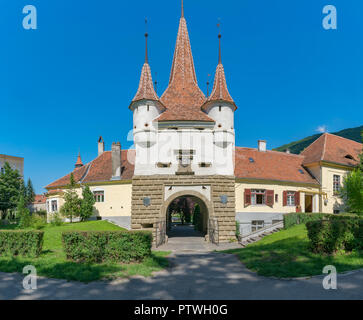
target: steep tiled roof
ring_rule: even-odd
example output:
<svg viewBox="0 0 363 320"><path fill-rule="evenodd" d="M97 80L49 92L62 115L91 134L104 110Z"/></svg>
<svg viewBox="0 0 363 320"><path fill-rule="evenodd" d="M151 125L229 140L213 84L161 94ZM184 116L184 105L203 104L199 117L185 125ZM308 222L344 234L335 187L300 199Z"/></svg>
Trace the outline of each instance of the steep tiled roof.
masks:
<svg viewBox="0 0 363 320"><path fill-rule="evenodd" d="M76 182L88 183L92 182L105 181L110 181L112 177L112 155L111 151L106 151L99 156L94 160L84 166L73 171L74 178ZM121 180L128 180L132 178L134 170L134 166L135 150L122 150L121 157L122 167ZM46 189L50 189L62 187L69 185L71 173L67 175L46 186Z"/></svg>
<svg viewBox="0 0 363 320"><path fill-rule="evenodd" d="M258 179L304 183L319 184L304 168L302 164L303 164L304 157L297 155L289 154L281 152L271 151L261 152L256 149L236 147L235 154L235 174L236 178Z"/></svg>
<svg viewBox="0 0 363 320"><path fill-rule="evenodd" d="M216 70L214 82L213 89L210 96L208 97L207 101L219 101L221 100L229 102L233 104L235 103L229 93L226 82L225 74L223 64L219 63Z"/></svg>
<svg viewBox="0 0 363 320"><path fill-rule="evenodd" d="M75 166L77 167L77 166L81 167L79 166L83 166L83 162L82 162L80 153L79 152Z"/></svg>
<svg viewBox="0 0 363 320"><path fill-rule="evenodd" d="M140 100L146 99L153 100L159 100L159 99L154 89L152 78L151 71L149 64L145 62L142 68L140 80L138 90L135 96L132 101L133 102Z"/></svg>
<svg viewBox="0 0 363 320"><path fill-rule="evenodd" d="M307 164L321 161L325 161L349 166L354 166L358 165L359 161L359 155L362 150L362 144L355 141L331 134L325 133L304 150L301 154L304 158L304 164Z"/></svg>
<svg viewBox="0 0 363 320"><path fill-rule="evenodd" d="M180 20L174 55L168 87L167 88L161 97L161 101L167 109L164 113L161 114L157 121L173 121L177 120L204 121L214 122L214 120L207 116L201 109L201 107L207 99L198 86L188 32L185 18L182 13Z"/></svg>

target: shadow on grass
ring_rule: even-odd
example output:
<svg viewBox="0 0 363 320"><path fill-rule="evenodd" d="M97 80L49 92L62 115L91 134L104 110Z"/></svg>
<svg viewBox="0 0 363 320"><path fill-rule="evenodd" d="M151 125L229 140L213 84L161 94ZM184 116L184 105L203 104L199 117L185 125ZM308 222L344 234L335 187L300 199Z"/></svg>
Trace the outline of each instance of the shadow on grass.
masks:
<svg viewBox="0 0 363 320"><path fill-rule="evenodd" d="M167 253L157 254L147 258L143 261L139 263L121 264L123 263L104 263L100 264L78 263L47 256L44 252L37 258L12 257L6 256L0 258L0 271L5 272L17 272L22 273L23 267L27 265L32 265L36 267L37 275L49 278L53 278L84 282L86 283L98 280L132 276L137 274L147 276L151 275L155 271L160 270L167 267L169 263L166 257Z"/></svg>
<svg viewBox="0 0 363 320"><path fill-rule="evenodd" d="M244 263L246 267L256 272L260 275L266 276L285 277L301 277L321 274L325 265L334 265L338 272L342 272L356 269L363 268L363 256L362 252L354 251L350 253L343 253L331 256L315 254L310 251L308 239L303 239L297 236L265 243L256 243L241 249L236 249L224 251L226 253L236 254L240 260Z"/></svg>

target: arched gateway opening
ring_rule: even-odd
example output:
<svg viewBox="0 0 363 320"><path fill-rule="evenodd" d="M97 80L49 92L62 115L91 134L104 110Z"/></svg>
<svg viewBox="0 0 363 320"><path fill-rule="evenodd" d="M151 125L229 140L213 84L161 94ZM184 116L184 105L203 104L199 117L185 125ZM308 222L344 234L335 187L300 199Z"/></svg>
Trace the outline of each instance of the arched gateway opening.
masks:
<svg viewBox="0 0 363 320"><path fill-rule="evenodd" d="M166 220L166 233L169 239L174 238L182 239L188 237L205 237L208 232L208 222L211 212L210 202L201 193L189 191L191 192L178 192L169 197L165 202L162 209L162 213Z"/></svg>

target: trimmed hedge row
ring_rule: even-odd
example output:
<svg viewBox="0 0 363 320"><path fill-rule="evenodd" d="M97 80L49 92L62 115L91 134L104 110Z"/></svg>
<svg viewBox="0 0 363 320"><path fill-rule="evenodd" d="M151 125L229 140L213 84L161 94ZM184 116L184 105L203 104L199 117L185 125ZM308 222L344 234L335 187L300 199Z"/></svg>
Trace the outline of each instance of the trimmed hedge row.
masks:
<svg viewBox="0 0 363 320"><path fill-rule="evenodd" d="M7 255L32 257L36 257L41 253L43 244L44 231L32 230L27 231L21 230L0 230L0 255Z"/></svg>
<svg viewBox="0 0 363 320"><path fill-rule="evenodd" d="M310 245L312 252L317 253L332 254L340 250L351 251L355 249L363 249L363 220L352 218L348 218L344 219L336 219L313 221L308 222L306 225L308 232L308 236L311 242Z"/></svg>
<svg viewBox="0 0 363 320"><path fill-rule="evenodd" d="M287 229L295 225L302 224L312 221L338 219L336 220L343 219L351 218L354 219L358 219L360 218L356 215L352 214L341 214L337 215L333 214L317 213L296 213L292 212L294 213L290 213L283 215L284 227L284 229Z"/></svg>
<svg viewBox="0 0 363 320"><path fill-rule="evenodd" d="M114 262L132 262L141 261L145 258L151 255L152 237L151 232L145 231L89 231L85 232L81 231L62 232L62 240L67 259L77 262L98 263L107 261Z"/></svg>

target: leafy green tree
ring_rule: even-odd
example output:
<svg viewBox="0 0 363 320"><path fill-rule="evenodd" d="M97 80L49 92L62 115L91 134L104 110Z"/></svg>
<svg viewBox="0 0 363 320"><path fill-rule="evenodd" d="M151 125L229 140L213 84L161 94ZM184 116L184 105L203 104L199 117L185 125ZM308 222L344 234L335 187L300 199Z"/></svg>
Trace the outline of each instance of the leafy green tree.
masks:
<svg viewBox="0 0 363 320"><path fill-rule="evenodd" d="M359 156L360 162L359 167L362 173L363 171L363 149L362 147L362 151ZM363 144L363 129L361 132L362 142Z"/></svg>
<svg viewBox="0 0 363 320"><path fill-rule="evenodd" d="M349 212L354 213L363 214L363 174L360 169L356 169L350 173L345 177L343 182L343 186L340 192L340 195L344 202Z"/></svg>
<svg viewBox="0 0 363 320"><path fill-rule="evenodd" d="M80 216L82 200L78 197L76 190L77 185L74 179L73 172L70 177L70 182L64 195L64 200L65 202L61 208L60 211L63 216L69 219L71 223L73 222L73 218L79 217Z"/></svg>
<svg viewBox="0 0 363 320"><path fill-rule="evenodd" d="M16 213L18 218L19 216L19 223L18 227L22 229L30 227L32 224L32 216L31 218L30 210L26 207L26 203L25 199L23 195L20 195L19 199L17 203L17 208Z"/></svg>
<svg viewBox="0 0 363 320"><path fill-rule="evenodd" d="M194 228L195 230L202 231L202 219L201 217L200 206L197 204L196 203L193 215L193 222Z"/></svg>
<svg viewBox="0 0 363 320"><path fill-rule="evenodd" d="M10 210L16 208L18 200L19 200L19 196L22 180L21 176L18 170L13 170L7 161L5 163L3 168L4 170L0 174L0 204L1 218L4 219L9 209Z"/></svg>
<svg viewBox="0 0 363 320"><path fill-rule="evenodd" d="M93 194L88 185L83 189L82 193L83 199L82 199L80 215L81 219L81 221L84 221L91 217L93 213L93 207L95 203L94 195Z"/></svg>
<svg viewBox="0 0 363 320"><path fill-rule="evenodd" d="M29 178L27 182L26 191L26 200L27 204L30 204L34 202L35 198L35 194L32 182L30 178Z"/></svg>

